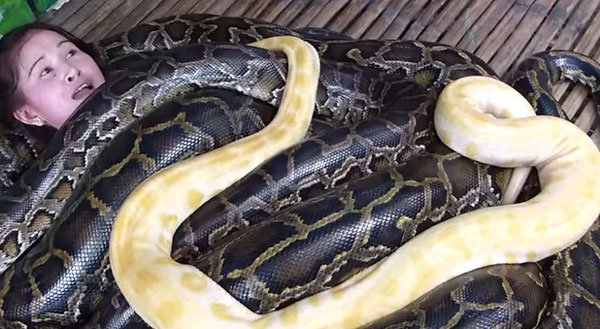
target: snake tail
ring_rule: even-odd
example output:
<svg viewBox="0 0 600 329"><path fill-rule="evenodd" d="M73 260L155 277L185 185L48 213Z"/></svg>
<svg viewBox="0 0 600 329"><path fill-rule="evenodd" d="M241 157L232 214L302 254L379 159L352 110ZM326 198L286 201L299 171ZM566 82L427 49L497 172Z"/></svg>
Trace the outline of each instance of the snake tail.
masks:
<svg viewBox="0 0 600 329"><path fill-rule="evenodd" d="M521 92L534 106L538 115L547 115L560 117L566 119L566 115L562 110L559 101L551 94L552 86L556 85L561 81L567 80L589 87L591 96L596 103L597 114L600 103L600 66L594 59L582 54L569 51L556 50L537 53L520 63L512 80L512 86ZM590 136L600 125L600 119L597 115L587 131ZM577 112L572 121L582 114Z"/></svg>

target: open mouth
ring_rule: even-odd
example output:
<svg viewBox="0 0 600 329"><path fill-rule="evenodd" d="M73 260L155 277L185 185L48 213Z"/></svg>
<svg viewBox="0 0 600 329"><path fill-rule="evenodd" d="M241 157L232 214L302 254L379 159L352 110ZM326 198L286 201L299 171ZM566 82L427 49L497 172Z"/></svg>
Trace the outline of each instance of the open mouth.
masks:
<svg viewBox="0 0 600 329"><path fill-rule="evenodd" d="M85 99L85 98L91 94L94 89L94 86L90 83L84 83L78 87L75 91L72 96L72 99L77 100Z"/></svg>

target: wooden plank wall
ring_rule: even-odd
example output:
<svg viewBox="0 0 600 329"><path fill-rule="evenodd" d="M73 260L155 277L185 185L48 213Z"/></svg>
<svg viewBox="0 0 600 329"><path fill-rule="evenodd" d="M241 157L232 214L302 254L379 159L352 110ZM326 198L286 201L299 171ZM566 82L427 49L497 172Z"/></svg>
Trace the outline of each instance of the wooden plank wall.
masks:
<svg viewBox="0 0 600 329"><path fill-rule="evenodd" d="M507 76L514 65L535 52L550 49L562 49L578 51L600 60L600 0L328 0L109 0L71 0L57 11L52 11L40 16L39 20L62 26L87 41L94 41L115 33L124 31L142 22L165 16L187 13L207 13L248 17L292 27L322 27L347 34L355 38L374 39L413 39L437 42L459 47L474 53L490 64L495 71L502 76ZM555 94L561 101L565 109L581 128L587 129L596 115L595 103L591 99L587 88L566 83L555 88Z"/></svg>

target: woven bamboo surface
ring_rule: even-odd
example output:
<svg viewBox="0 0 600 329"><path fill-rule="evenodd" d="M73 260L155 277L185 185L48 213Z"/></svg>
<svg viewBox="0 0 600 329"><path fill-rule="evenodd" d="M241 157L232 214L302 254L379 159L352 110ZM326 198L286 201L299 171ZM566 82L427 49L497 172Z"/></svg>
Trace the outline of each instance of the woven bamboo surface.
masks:
<svg viewBox="0 0 600 329"><path fill-rule="evenodd" d="M413 39L437 42L462 48L475 54L487 62L500 76L507 76L512 68L522 60L533 53L548 49L560 49L573 50L600 60L600 0L359 0L143 0L71 0L58 10L52 11L40 16L39 20L59 25L87 41L94 41L115 33L124 31L142 22L165 16L188 13L207 13L256 18L261 20L291 27L322 27L341 32L356 38L371 39ZM562 106L581 128L587 129L596 115L595 104L591 99L587 88L564 82L555 88L555 96L561 100Z"/></svg>

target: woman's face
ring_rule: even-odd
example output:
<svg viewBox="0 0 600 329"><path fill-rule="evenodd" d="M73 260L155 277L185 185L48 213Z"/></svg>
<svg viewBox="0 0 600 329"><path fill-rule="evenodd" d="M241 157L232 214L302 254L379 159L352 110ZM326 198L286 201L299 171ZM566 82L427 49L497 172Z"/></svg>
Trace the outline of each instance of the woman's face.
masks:
<svg viewBox="0 0 600 329"><path fill-rule="evenodd" d="M15 112L15 118L27 124L40 125L47 124L56 128L61 127L82 102L97 88L105 82L104 76L95 61L63 36L53 31L43 30L33 30L24 42L18 54L18 87L25 104Z"/></svg>

